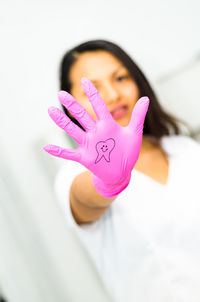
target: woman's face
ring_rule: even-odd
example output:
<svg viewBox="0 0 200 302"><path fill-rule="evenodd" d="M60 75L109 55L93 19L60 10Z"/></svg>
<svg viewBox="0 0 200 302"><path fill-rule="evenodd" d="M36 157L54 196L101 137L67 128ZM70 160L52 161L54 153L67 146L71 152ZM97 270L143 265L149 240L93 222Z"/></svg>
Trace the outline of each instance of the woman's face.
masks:
<svg viewBox="0 0 200 302"><path fill-rule="evenodd" d="M70 74L70 80L72 84L72 88L70 92L74 97L87 111L96 121L97 118L87 96L84 91L81 84L81 78L85 77L91 81L95 85L116 122L121 126L127 126L131 118L132 111L135 104L139 98L139 90L137 85L127 70L117 58L108 52L103 50L97 50L99 51L86 52L82 53L71 67Z"/></svg>

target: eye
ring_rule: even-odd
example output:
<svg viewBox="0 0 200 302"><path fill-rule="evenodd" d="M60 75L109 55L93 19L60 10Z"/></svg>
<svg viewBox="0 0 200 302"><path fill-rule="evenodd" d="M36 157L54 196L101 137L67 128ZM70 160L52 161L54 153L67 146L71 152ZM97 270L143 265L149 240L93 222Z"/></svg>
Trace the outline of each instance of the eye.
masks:
<svg viewBox="0 0 200 302"><path fill-rule="evenodd" d="M118 80L116 81L121 81L125 80L128 76L127 75L123 75L121 76L120 76L116 78Z"/></svg>

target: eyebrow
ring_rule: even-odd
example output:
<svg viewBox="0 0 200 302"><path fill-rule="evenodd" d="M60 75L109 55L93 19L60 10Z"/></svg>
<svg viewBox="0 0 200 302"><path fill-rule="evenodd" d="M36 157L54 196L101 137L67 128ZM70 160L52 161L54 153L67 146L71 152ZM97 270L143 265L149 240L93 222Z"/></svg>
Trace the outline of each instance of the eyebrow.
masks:
<svg viewBox="0 0 200 302"><path fill-rule="evenodd" d="M122 65L121 65L116 69L116 70L112 72L112 75L114 75L121 69L126 67ZM98 82L98 80L94 80L90 79L91 82Z"/></svg>

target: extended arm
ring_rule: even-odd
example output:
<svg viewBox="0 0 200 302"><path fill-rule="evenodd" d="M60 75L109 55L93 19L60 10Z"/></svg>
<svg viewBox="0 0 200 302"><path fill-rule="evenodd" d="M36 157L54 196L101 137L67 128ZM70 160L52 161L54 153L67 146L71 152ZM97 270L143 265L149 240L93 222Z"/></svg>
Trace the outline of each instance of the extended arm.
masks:
<svg viewBox="0 0 200 302"><path fill-rule="evenodd" d="M76 221L78 225L95 221L101 217L108 208L112 202L116 199L116 196L112 198L106 198L99 194L95 188L92 182L92 174L90 171L86 171L76 176L72 183L70 191L70 204L73 216Z"/></svg>

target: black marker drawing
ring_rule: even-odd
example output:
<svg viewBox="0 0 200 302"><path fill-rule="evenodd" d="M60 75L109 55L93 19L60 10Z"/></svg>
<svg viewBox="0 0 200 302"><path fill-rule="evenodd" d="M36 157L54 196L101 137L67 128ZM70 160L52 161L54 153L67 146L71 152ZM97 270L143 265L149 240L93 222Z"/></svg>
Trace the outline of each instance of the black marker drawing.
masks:
<svg viewBox="0 0 200 302"><path fill-rule="evenodd" d="M95 164L98 163L104 156L104 159L108 162L110 162L110 154L114 148L115 146L115 140L111 138L110 138L105 141L100 141L96 144L97 156L96 161L95 159Z"/></svg>

